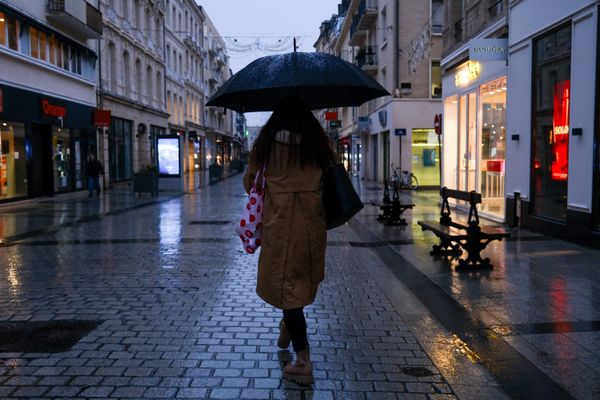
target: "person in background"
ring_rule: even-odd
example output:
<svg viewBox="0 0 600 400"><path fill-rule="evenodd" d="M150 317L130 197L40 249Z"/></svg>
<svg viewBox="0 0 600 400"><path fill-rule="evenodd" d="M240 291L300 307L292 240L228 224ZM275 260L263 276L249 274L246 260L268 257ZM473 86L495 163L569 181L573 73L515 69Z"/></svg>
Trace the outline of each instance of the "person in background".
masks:
<svg viewBox="0 0 600 400"><path fill-rule="evenodd" d="M290 97L281 101L259 135L251 152L248 170L244 178L245 189L248 193L257 173L264 167L266 182L261 243L262 247L258 263L257 293L264 301L283 311L283 318L279 323L280 333L278 344L279 348L287 348L291 342L296 355L295 363L289 363L284 367L283 376L297 383L309 385L314 383L304 308L314 302L319 284L324 280L324 266L327 234L325 213L322 198L322 172L331 166L335 157L327 137L320 124L303 101L297 97Z"/></svg>
<svg viewBox="0 0 600 400"><path fill-rule="evenodd" d="M88 197L92 198L94 188L97 192L97 195L100 196L100 189L99 176L104 173L103 167L99 160L97 160L93 153L90 153L88 157L88 163L87 161L86 171L88 187Z"/></svg>

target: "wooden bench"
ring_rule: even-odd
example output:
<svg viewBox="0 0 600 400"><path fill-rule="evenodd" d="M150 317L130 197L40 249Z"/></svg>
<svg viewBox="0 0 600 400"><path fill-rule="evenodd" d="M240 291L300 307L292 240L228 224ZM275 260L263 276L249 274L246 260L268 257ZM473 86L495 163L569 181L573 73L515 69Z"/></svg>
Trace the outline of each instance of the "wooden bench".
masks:
<svg viewBox="0 0 600 400"><path fill-rule="evenodd" d="M500 240L511 235L500 228L480 226L476 205L482 203L481 194L474 191L467 192L443 188L439 191L442 197L441 216L439 221L417 221L423 231L432 231L440 240L440 244L433 245L431 255L443 255L462 254L463 248L467 253L466 259L459 259L459 267L466 268L480 267L485 268L493 268L489 258L483 259L480 254L492 240ZM448 200L450 198L467 201L470 206L468 220L464 223L452 220Z"/></svg>
<svg viewBox="0 0 600 400"><path fill-rule="evenodd" d="M399 198L398 186L396 183L393 188L393 196L391 201L389 197L389 189L387 184L384 184L384 196L382 202L372 201L371 204L379 208L383 213L378 215L377 220L387 225L407 225L406 220L400 216L405 210L414 208L414 204L401 204Z"/></svg>

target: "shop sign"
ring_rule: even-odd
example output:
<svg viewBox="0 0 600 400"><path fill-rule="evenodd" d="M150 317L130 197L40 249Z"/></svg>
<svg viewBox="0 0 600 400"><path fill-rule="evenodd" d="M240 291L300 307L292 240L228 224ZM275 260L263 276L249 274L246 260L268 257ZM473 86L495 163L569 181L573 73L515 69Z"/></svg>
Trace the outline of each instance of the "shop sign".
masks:
<svg viewBox="0 0 600 400"><path fill-rule="evenodd" d="M459 68L455 75L455 87L463 87L468 86L472 82L478 79L480 75L481 69L480 63L476 61L469 61Z"/></svg>
<svg viewBox="0 0 600 400"><path fill-rule="evenodd" d="M333 129L341 127L341 121L339 120L331 120L333 121L329 121L329 126L332 130Z"/></svg>
<svg viewBox="0 0 600 400"><path fill-rule="evenodd" d="M111 122L111 111L109 110L96 110L93 114L93 118L94 126L99 127L109 127Z"/></svg>
<svg viewBox="0 0 600 400"><path fill-rule="evenodd" d="M326 112L325 114L325 118L327 121L338 120L338 113L336 112Z"/></svg>
<svg viewBox="0 0 600 400"><path fill-rule="evenodd" d="M1 88L0 89L0 113L3 112L3 92Z"/></svg>
<svg viewBox="0 0 600 400"><path fill-rule="evenodd" d="M45 116L64 118L67 114L67 111L65 107L52 104L46 99L42 100L42 114Z"/></svg>
<svg viewBox="0 0 600 400"><path fill-rule="evenodd" d="M568 180L568 155L570 112L570 80L565 80L554 85L553 112L553 128L550 139L552 144L553 154L553 160L551 166L551 176L553 180Z"/></svg>
<svg viewBox="0 0 600 400"><path fill-rule="evenodd" d="M508 39L474 39L469 42L469 60L490 61L506 61L508 57Z"/></svg>
<svg viewBox="0 0 600 400"><path fill-rule="evenodd" d="M339 145L347 146L350 145L350 136L346 136L341 138L338 140Z"/></svg>

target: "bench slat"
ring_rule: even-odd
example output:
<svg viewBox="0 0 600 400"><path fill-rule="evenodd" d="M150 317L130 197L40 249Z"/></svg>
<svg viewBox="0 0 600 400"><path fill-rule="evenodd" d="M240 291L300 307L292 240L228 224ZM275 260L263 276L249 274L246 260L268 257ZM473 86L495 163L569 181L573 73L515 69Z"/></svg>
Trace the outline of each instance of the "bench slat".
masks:
<svg viewBox="0 0 600 400"><path fill-rule="evenodd" d="M449 198L452 198L469 202L473 200L474 203L478 204L482 202L482 197L480 193L474 193L473 196L471 192L455 190L444 187L440 190L440 194Z"/></svg>

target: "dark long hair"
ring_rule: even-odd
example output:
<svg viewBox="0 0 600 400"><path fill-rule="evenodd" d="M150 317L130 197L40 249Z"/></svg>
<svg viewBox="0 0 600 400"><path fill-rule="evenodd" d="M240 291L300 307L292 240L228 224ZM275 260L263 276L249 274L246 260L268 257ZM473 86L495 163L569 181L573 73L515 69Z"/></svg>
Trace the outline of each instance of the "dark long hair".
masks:
<svg viewBox="0 0 600 400"><path fill-rule="evenodd" d="M253 147L252 154L253 160L259 165L266 165L275 154L272 154L272 147L278 131L285 130L290 132L288 151L290 164L299 163L300 167L309 166L316 166L325 170L334 162L335 156L331 148L330 142L319 122L314 116L307 105L298 97L292 96L284 99L279 103L272 115L261 131Z"/></svg>

